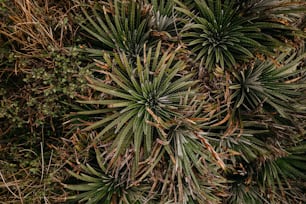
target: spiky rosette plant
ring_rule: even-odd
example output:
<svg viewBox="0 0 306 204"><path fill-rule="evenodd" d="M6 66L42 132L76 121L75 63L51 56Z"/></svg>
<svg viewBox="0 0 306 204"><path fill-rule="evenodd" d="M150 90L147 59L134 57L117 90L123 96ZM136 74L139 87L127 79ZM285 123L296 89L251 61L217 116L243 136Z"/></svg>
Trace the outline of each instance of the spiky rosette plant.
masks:
<svg viewBox="0 0 306 204"><path fill-rule="evenodd" d="M233 81L229 88L233 91L232 100L235 101L234 105L234 109L237 109L249 111L259 111L263 108L264 110L272 112L276 111L283 117L287 117L287 112L299 112L304 111L303 105L296 101L302 94L302 90L305 90L305 82L302 76L305 74L303 69L299 68L299 64L301 64L301 59L305 58L305 54L294 59L294 54L289 57L287 53L282 53L275 60L269 59L262 61L257 59L254 63L249 65L239 72L232 72L233 76Z"/></svg>
<svg viewBox="0 0 306 204"><path fill-rule="evenodd" d="M68 173L75 178L74 183L71 180L70 184L64 184L64 187L72 191L78 191L78 194L67 197L67 200L70 201L80 202L90 204L98 204L102 202L106 204L119 203L137 204L148 201L146 193L150 188L149 185L144 185L136 188L132 186L128 186L127 177L124 173L123 169L120 174L113 175L112 172L108 171L103 156L96 146L95 151L95 156L96 160L95 164L79 164L80 168L78 171L74 171L68 170Z"/></svg>
<svg viewBox="0 0 306 204"><path fill-rule="evenodd" d="M114 59L105 53L104 57L104 63L100 61L96 64L102 68L97 71L104 75L105 79L89 78L89 87L101 94L96 97L91 99L80 101L80 103L98 105L98 107L90 111L78 112L79 115L86 115L90 118L95 115L96 120L89 123L88 127L84 128L84 131L98 130L96 139L103 140L113 140L113 146L115 152L114 158L120 155L123 150L130 145L134 145L136 165L140 159L142 154L149 155L152 149L153 144L158 137L156 133L156 128L151 123L156 122L161 124L165 122L184 117L182 111L185 107L181 104L183 100L195 94L195 90L192 88L197 82L192 79L193 73L182 74L182 72L186 67L185 62L175 59L175 52L170 52L161 53L160 47L160 42L154 53L151 48L143 57L143 62L138 55L136 64L129 61L125 53L115 54Z"/></svg>
<svg viewBox="0 0 306 204"><path fill-rule="evenodd" d="M219 156L205 138L205 134L201 132L192 131L192 129L187 129L181 124L178 126L169 128L167 138L169 145L165 144L166 152L166 158L169 157L170 163L164 160L162 163L162 167L167 167L167 171L165 171L165 176L161 176L161 179L165 181L162 184L163 187L161 193L161 201L164 202L171 200L175 203L199 203L203 202L210 203L217 203L221 201L217 194L225 194L225 181L219 174L218 170L225 168L223 161L219 157Z"/></svg>
<svg viewBox="0 0 306 204"><path fill-rule="evenodd" d="M256 27L248 23L249 19L240 17L233 6L233 3L222 3L221 0L213 1L197 0L195 2L198 13L194 13L184 8L179 7L178 10L182 11L193 19L194 23L188 24L186 26L187 31L183 35L191 48L192 46L192 52L197 53L196 60L200 59L207 68L211 71L218 63L222 68L227 67L231 67L235 65L237 61L246 59L253 56L252 52L257 49L263 47L258 41L250 36L260 30Z"/></svg>
<svg viewBox="0 0 306 204"><path fill-rule="evenodd" d="M303 157L305 153L305 146L301 145L291 148L287 147L295 144L291 142L287 142L287 144L279 144L276 142L280 140L272 129L253 130L246 130L244 134L238 133L239 138L230 136L225 139L227 143L223 143L223 147L227 147L229 152L232 156L231 162L233 162L233 167L232 169L228 163L229 170L226 174L227 179L232 182L229 191L229 197L225 199L227 203L239 203L243 202L252 203L284 203L299 202L305 199L302 194L305 188L304 184L293 188L290 187L300 179L302 184L305 179L304 173L305 165ZM300 135L300 137L304 137L304 135ZM277 124L279 128L281 125ZM252 134L247 133L251 131Z"/></svg>
<svg viewBox="0 0 306 204"><path fill-rule="evenodd" d="M182 34L185 40L191 48L192 52L196 54L195 60L200 60L207 69L211 70L218 65L224 68L230 68L237 65L237 63L242 62L254 57L254 53L267 53L272 52L274 48L278 48L290 37L294 38L296 32L301 33L298 28L291 26L287 24L283 24L273 19L260 19L256 16L241 15L240 6L242 5L237 6L234 1L223 1L219 0L215 1L209 0L196 0L194 9L191 12L183 3L178 2L179 6L176 8L191 18L192 22L187 24ZM279 35L274 32L278 31ZM283 34L282 38L278 37Z"/></svg>
<svg viewBox="0 0 306 204"><path fill-rule="evenodd" d="M149 10L145 10L140 2L134 1L119 1L117 0L111 1L105 2L96 2L92 4L81 4L81 15L77 12L76 16L83 31L85 38L92 42L90 48L82 49L94 56L102 56L101 49L109 51L117 50L124 51L131 56L135 57L142 52L144 44L150 41L150 32L151 30L149 26L150 18L148 18L149 14Z"/></svg>

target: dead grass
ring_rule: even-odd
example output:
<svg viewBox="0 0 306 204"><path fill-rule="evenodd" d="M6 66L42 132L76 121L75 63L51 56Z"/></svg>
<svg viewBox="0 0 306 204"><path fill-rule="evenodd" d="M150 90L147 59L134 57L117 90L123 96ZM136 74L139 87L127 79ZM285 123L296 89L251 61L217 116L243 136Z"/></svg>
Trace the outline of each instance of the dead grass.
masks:
<svg viewBox="0 0 306 204"><path fill-rule="evenodd" d="M61 203L64 199L64 191L61 185L58 181L65 178L65 174L63 166L65 165L65 161L61 160L58 153L48 148L45 149L44 145L41 143L41 152L36 153L34 150L29 149L25 146L20 146L8 145L0 149L2 153L6 152L6 157L0 159L1 168L0 173L0 196L2 203Z"/></svg>
<svg viewBox="0 0 306 204"><path fill-rule="evenodd" d="M14 82L7 90L11 93L7 103L10 104L17 100L19 104L24 104L29 96L31 87L22 81L24 74L32 73L33 63L39 63L39 66L46 66L46 69L53 69L49 54L50 50L58 50L61 52L66 52L64 46L70 43L73 36L71 20L69 17L70 1L65 1L61 2L54 0L13 0L2 3L6 11L5 16L0 16L0 38L1 46L5 46L6 52L0 63L0 82L5 81L5 83ZM52 124L43 124L47 127L45 131L37 131L28 125L21 128L17 128L17 123L9 123L0 116L0 204L27 203L62 203L65 199L65 193L63 187L60 182L67 177L65 169L66 161L59 150L67 151L67 148L61 148L62 142L58 137ZM28 123L31 124L31 117L38 117L38 114L25 115L19 117L28 117ZM23 114L28 110L22 110ZM14 59L9 59L12 55ZM53 122L50 119L48 123Z"/></svg>

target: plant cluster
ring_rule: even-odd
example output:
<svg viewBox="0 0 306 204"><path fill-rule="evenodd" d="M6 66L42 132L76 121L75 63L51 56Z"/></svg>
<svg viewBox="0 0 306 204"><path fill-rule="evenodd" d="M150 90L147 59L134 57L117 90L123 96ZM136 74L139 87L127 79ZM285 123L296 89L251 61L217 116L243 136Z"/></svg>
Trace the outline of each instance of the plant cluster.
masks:
<svg viewBox="0 0 306 204"><path fill-rule="evenodd" d="M0 198L23 203L29 202L130 204L151 203L180 203L184 204L221 203L305 203L306 178L304 174L306 170L306 104L305 96L306 90L305 17L306 5L304 1L230 0L117 0L99 1L75 0L62 3L55 1L17 1L12 2L0 1L0 16L7 23L0 23L0 93L1 97L0 110L0 150L4 152L0 159Z"/></svg>
<svg viewBox="0 0 306 204"><path fill-rule="evenodd" d="M302 62L305 57L299 50L305 36L298 23L294 23L301 10L296 7L306 5L300 2L271 4L261 2L262 6L256 13L257 2L221 1L198 0L192 3L175 1L167 4L162 1L110 1L102 5L96 4L90 6L91 15L83 9L84 19L81 23L84 33L89 39L96 39L100 41L100 47L92 41L91 47L83 49L92 57L97 68L95 76L87 79L93 92L79 100L84 110L71 114L77 125L85 125L81 131L93 133L92 145L96 148L108 146L96 156L104 155L101 161L106 167L104 172L116 178L116 172L123 170L122 160L126 164L125 178L129 178L121 183L126 190L151 181L152 188L146 192L140 188L139 193L149 195L144 202L151 203L217 203L224 202L233 203L294 202L304 199L301 193L304 188L287 190L305 169L305 165L293 165L302 160L303 153L294 156L295 160L291 164L283 161L296 154L288 149L292 147L302 148L305 137L303 120L295 120L304 117L305 70ZM145 38L136 38L123 45L133 32ZM86 200L97 199L99 195L91 195L88 190ZM136 203L144 200L138 199L119 202ZM142 44L141 49L135 52L135 45ZM104 14L99 14L99 6L103 8ZM159 17L164 12L165 18ZM147 38L152 34L155 38ZM105 37L109 32L111 37ZM72 189L75 185L67 186ZM88 169L83 171L89 173Z"/></svg>

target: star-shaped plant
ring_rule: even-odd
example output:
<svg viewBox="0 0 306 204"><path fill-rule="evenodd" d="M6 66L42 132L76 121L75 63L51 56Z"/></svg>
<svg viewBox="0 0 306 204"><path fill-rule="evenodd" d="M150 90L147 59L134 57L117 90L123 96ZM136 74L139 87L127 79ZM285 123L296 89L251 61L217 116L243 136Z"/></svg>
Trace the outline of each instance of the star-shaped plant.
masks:
<svg viewBox="0 0 306 204"><path fill-rule="evenodd" d="M274 48L278 48L283 45L287 38L291 39L295 36L302 36L301 32L298 32L298 29L288 24L284 24L279 21L269 18L261 18L255 15L242 15L242 9L237 5L235 1L207 0L195 0L195 5L193 10L191 11L183 4L179 2L177 9L191 18L191 23L186 24L185 28L182 33L184 41L188 43L192 50L196 55L196 60L200 60L206 68L210 70L214 69L217 65L223 68L230 68L235 66L240 62L244 62L255 56L254 53L272 53ZM284 37L279 36L283 34Z"/></svg>
<svg viewBox="0 0 306 204"><path fill-rule="evenodd" d="M126 146L133 145L135 152L135 161L139 162L141 151L146 155L150 154L154 141L160 136L157 133L155 126L184 116L181 111L186 107L180 104L196 93L192 86L198 82L192 79L193 73L181 74L186 67L185 62L175 59L175 52L167 53L169 52L161 53L160 43L153 53L151 48L144 55L142 59L138 56L136 64L132 62L129 62L125 53L121 53L112 58L106 54L104 56L104 62L98 62L97 66L104 67L97 71L101 73L112 83L108 84L107 79L103 80L96 78L89 78L89 86L100 94L94 99L79 101L80 103L98 105L97 109L90 111L79 112L80 115L89 115L88 119L95 119L83 131L98 130L97 137L101 140L105 140L114 139L113 147L116 152L115 157L119 155Z"/></svg>
<svg viewBox="0 0 306 204"><path fill-rule="evenodd" d="M233 92L231 97L235 102L234 109L238 108L252 111L263 108L269 111L276 111L283 117L287 117L287 113L294 111L302 111L301 106L296 99L301 96L301 92L299 90L305 88L305 84L300 74L302 70L298 69L298 65L301 63L301 59L305 58L305 54L302 55L293 60L294 56L287 58L289 54L283 53L275 60L267 60L263 61L257 60L254 65L247 66L243 71L237 72L232 72L233 76L233 81L231 86L229 87Z"/></svg>

